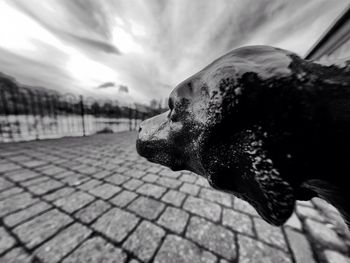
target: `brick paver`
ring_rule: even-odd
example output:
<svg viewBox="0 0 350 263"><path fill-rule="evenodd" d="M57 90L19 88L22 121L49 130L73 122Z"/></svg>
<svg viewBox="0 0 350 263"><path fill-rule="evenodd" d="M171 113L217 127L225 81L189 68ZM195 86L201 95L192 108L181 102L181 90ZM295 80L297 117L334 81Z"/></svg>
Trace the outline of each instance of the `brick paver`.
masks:
<svg viewBox="0 0 350 263"><path fill-rule="evenodd" d="M123 133L20 143L2 144L0 154L0 262L130 262L134 263L141 262L214 262L218 263L237 262L293 262L297 263L308 262L349 262L349 233L340 221L336 210L318 199L311 202L298 202L295 213L283 227L273 227L263 221L251 205L240 199L212 189L205 179L186 171L174 172L162 166L150 163L138 156L135 150L136 133L124 132Z"/></svg>

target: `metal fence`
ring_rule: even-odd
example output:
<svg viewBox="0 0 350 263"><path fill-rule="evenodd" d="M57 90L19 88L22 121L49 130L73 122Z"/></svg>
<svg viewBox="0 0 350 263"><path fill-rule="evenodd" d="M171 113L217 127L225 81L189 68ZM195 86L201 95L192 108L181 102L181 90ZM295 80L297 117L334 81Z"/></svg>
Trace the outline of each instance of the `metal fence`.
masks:
<svg viewBox="0 0 350 263"><path fill-rule="evenodd" d="M72 94L58 94L40 90L34 90L30 88L20 87L10 81L0 80L0 142L6 142L32 140L61 137L66 136L83 136L96 133L111 132L116 132L137 129L138 124L144 119L159 113L162 110L155 110L145 106L137 104L122 105L116 101L109 100L103 101L94 99L90 97L76 96Z"/></svg>

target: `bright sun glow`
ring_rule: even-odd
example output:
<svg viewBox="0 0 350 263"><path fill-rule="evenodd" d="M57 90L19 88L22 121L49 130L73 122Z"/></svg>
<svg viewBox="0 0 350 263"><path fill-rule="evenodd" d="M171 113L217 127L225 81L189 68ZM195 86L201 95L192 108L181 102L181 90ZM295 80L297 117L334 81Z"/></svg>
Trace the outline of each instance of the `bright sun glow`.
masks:
<svg viewBox="0 0 350 263"><path fill-rule="evenodd" d="M117 81L117 75L115 71L110 68L87 57L78 51L72 48L67 48L66 51L69 55L69 60L67 64L67 69L70 74L76 79L80 82L87 86L86 88L96 87L102 83L108 81Z"/></svg>
<svg viewBox="0 0 350 263"><path fill-rule="evenodd" d="M116 22L117 25L115 27L112 34L112 41L114 45L116 45L119 50L123 53L138 53L142 52L142 48L135 40L132 34L130 34L122 27L123 23L121 23L119 18ZM142 31L143 32L141 28L134 25L133 30L138 34L142 34Z"/></svg>

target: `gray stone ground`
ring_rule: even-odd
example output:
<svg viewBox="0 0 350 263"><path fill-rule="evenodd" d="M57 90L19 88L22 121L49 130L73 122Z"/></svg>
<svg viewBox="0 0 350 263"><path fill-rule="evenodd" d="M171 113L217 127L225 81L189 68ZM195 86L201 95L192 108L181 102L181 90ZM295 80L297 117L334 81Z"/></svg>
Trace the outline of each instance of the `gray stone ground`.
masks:
<svg viewBox="0 0 350 263"><path fill-rule="evenodd" d="M173 172L166 168L150 163L138 156L135 150L136 133L125 133L8 144L0 144L0 262L74 262L219 262L277 262L334 262L338 263L349 262L349 235L337 212L322 200L316 199L311 202L299 202L296 208L296 212L284 227L273 227L264 222L250 205L235 197L213 190L204 179L188 172Z"/></svg>

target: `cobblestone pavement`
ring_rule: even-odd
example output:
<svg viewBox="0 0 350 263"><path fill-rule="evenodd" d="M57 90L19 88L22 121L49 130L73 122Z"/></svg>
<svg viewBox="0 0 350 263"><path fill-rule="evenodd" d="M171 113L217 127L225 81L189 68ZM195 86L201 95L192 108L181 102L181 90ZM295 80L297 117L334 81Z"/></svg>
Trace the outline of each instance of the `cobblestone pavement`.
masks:
<svg viewBox="0 0 350 263"><path fill-rule="evenodd" d="M241 262L298 262L348 262L349 244L344 225L334 209L318 199L308 202L298 202L296 212L284 227L273 227L262 221L251 206L238 198L213 190L204 179L188 172L173 172L163 167L148 162L137 155L134 144L136 133L125 133L8 144L0 144L0 262L134 262Z"/></svg>

